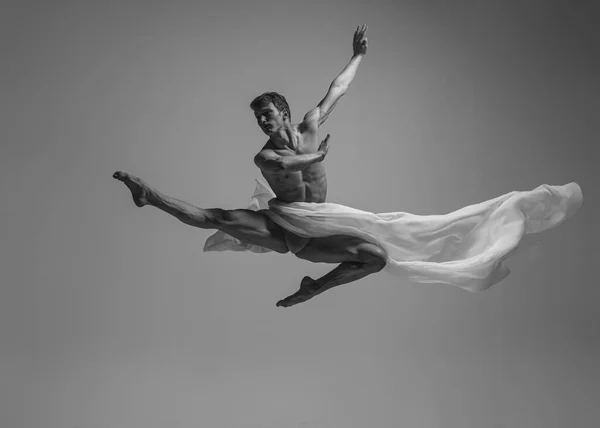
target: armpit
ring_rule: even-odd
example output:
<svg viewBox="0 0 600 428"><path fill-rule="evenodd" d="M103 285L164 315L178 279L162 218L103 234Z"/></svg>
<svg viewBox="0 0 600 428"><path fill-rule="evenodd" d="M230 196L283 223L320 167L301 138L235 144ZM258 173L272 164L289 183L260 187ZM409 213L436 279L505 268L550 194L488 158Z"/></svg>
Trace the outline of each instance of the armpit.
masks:
<svg viewBox="0 0 600 428"><path fill-rule="evenodd" d="M308 112L304 117L303 122L299 126L299 131L302 133L309 129L314 128L314 129L318 128L321 114L321 110L318 106Z"/></svg>

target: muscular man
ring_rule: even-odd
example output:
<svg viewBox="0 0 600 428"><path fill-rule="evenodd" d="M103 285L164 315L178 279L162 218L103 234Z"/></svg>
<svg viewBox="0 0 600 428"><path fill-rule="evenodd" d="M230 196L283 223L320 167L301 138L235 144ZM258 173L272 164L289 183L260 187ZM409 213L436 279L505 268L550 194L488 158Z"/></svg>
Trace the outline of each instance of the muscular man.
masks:
<svg viewBox="0 0 600 428"><path fill-rule="evenodd" d="M333 287L354 281L381 270L385 266L387 257L383 249L360 238L340 235L322 238L305 239L285 230L273 222L265 211L209 209L199 208L161 193L138 178L122 172L116 172L113 177L125 183L130 190L137 206L151 205L171 214L186 224L205 229L216 229L243 241L282 253L292 252L299 258L317 263L340 263L333 271L316 280L305 276L298 292L278 302L277 306L288 307L305 301ZM361 26L354 34L352 59L331 84L326 95L316 107L308 112L301 123L292 125L290 108L283 96L273 92L264 93L251 102L251 106L259 126L269 139L254 160L279 200L285 202L325 202L327 191L326 175L323 161L328 152L329 135L319 144L318 130L328 117L341 97L346 93L367 50L366 26Z"/></svg>

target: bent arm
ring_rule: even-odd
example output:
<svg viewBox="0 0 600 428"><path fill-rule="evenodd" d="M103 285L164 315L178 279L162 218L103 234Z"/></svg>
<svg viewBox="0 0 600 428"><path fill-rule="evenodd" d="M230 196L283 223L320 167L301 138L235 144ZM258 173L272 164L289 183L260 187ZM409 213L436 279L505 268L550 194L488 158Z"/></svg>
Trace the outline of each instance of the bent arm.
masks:
<svg viewBox="0 0 600 428"><path fill-rule="evenodd" d="M254 163L263 171L267 173L274 174L300 171L315 163L323 161L325 157L325 153L321 151L309 154L292 155L286 156L281 156L272 151L267 149L262 151L254 157Z"/></svg>
<svg viewBox="0 0 600 428"><path fill-rule="evenodd" d="M306 114L304 118L303 125L307 127L317 127L322 125L327 119L329 115L333 110L340 98L344 96L353 80L359 65L366 54L367 44L367 40L366 35L367 27L365 26L357 30L354 36L354 52L350 61L331 83L327 93L317 106Z"/></svg>

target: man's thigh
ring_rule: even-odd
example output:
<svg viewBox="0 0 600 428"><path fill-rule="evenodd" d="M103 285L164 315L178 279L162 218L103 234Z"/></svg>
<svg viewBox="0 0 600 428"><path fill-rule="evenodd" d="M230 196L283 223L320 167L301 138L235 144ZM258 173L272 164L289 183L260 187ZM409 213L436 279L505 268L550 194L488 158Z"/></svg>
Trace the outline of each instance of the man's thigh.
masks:
<svg viewBox="0 0 600 428"><path fill-rule="evenodd" d="M343 235L335 235L335 236L320 238L313 238L308 243L301 251L296 254L297 257L315 263L332 263L355 262L368 262L378 258L385 260L385 252L378 246L358 237Z"/></svg>
<svg viewBox="0 0 600 428"><path fill-rule="evenodd" d="M287 253L288 249L282 228L276 224L265 215L259 211L255 211L242 209L232 210L224 210L216 209L211 212L211 220L216 228L240 240L256 245L268 248L279 253Z"/></svg>

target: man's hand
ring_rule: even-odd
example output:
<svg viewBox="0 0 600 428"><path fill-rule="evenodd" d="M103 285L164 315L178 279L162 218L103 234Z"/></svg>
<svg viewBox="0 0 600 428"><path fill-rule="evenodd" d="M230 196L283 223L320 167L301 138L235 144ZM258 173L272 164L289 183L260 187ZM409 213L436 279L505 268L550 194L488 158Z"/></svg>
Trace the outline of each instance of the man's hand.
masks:
<svg viewBox="0 0 600 428"><path fill-rule="evenodd" d="M322 153L323 154L323 158L325 158L328 152L329 148L329 144L330 134L327 134L326 138L321 142L318 149L318 153Z"/></svg>
<svg viewBox="0 0 600 428"><path fill-rule="evenodd" d="M353 42L353 46L354 56L362 55L362 56L366 55L368 42L366 35L367 30L369 26L363 25L356 28L354 35Z"/></svg>

